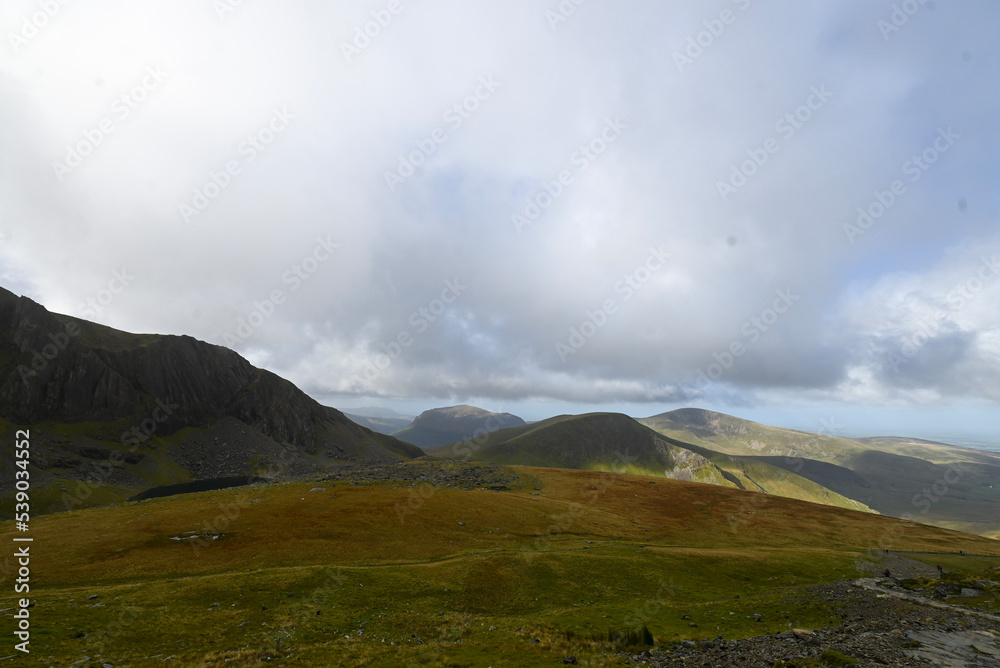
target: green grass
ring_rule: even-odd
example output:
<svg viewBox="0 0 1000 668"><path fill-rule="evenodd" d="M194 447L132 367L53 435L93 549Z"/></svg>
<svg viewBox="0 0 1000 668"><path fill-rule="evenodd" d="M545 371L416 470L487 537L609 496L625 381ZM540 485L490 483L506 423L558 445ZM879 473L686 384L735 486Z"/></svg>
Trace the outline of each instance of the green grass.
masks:
<svg viewBox="0 0 1000 668"><path fill-rule="evenodd" d="M377 658L377 665L465 665L498 656L518 656L522 666L545 666L566 652L606 661L608 652L594 642L565 640L567 630L582 638L612 628L631 628L633 616L651 628L658 641L772 633L792 625L814 627L836 622L825 610L808 601L789 602L789 576L804 582L850 573L849 559L834 558L803 573L793 555L749 557L737 571L725 567L731 561L650 555L637 559L629 546L607 546L583 561L575 554L542 555L528 562L519 554L473 556L453 562L414 566L332 568L313 566L210 575L181 580L157 578L134 584L97 583L76 587L45 587L37 594L46 625L59 631L37 640L45 654L67 663L87 655L142 665L157 655L176 655L182 665L194 665L211 650L275 650L316 661L294 665L326 665L333 658L355 666ZM752 573L780 571L784 586L777 588ZM669 591L659 584L665 570L678 572ZM749 618L755 611L765 615L761 624ZM687 613L698 623L697 629L681 618ZM710 566L715 574L693 572ZM734 600L731 591L743 592Z"/></svg>
<svg viewBox="0 0 1000 668"><path fill-rule="evenodd" d="M900 547L934 552L946 545L1000 554L995 542L867 514L772 497L757 506L747 501L761 496L722 487L620 474L518 468L523 478L539 482L512 492L434 490L413 513L400 517L394 508L410 499L411 487L326 485L326 492L311 492L317 483L295 483L222 490L36 518L32 527L33 654L64 666L88 656L95 665L260 666L485 666L492 665L549 666L574 653L582 665L620 665L608 644L591 640L614 630L649 628L657 643L767 634L793 627L812 628L839 623L825 604L803 588L855 576L854 564L876 534L888 531ZM204 534L208 525L223 536L197 545L171 538ZM12 592L10 562L5 562L3 590ZM742 525L732 526L730 517L749 508ZM9 539L13 526L0 524L0 540ZM11 606L6 592L0 606Z"/></svg>
<svg viewBox="0 0 1000 668"><path fill-rule="evenodd" d="M950 554L931 555L923 554L909 554L910 558L935 566L940 565L944 570L943 577L933 576L903 580L902 585L913 592L926 596L934 596L936 586L941 583L960 586L978 591L979 595L973 597L951 596L947 597L947 604L956 605L1000 616L1000 586L979 584L984 581L991 582L1000 582L1000 558L965 556Z"/></svg>
<svg viewBox="0 0 1000 668"><path fill-rule="evenodd" d="M941 565L945 572L959 573L978 578L997 580L1000 576L996 569L1000 568L1000 559L987 557L969 556L963 556L953 553L936 555L920 554L908 554L909 557L932 566ZM986 573L988 569L993 569L993 573Z"/></svg>
<svg viewBox="0 0 1000 668"><path fill-rule="evenodd" d="M499 430L481 438L429 451L432 455L445 458L466 456L476 460L507 464L518 464L597 471L610 471L675 478L732 487L741 486L746 489L857 510L871 511L866 505L841 495L801 476L768 463L732 456L666 437L626 415L611 413L593 413L581 415L564 415L528 425Z"/></svg>
<svg viewBox="0 0 1000 668"><path fill-rule="evenodd" d="M795 471L802 465L798 458L822 462L831 466L809 466L801 470L802 475L843 498L850 499L892 516L914 516L918 521L995 538L1000 537L1000 515L996 512L1000 497L1000 459L993 453L905 438L853 439L772 427L727 415L694 409L681 409L638 421L665 436L729 455L750 456Z"/></svg>

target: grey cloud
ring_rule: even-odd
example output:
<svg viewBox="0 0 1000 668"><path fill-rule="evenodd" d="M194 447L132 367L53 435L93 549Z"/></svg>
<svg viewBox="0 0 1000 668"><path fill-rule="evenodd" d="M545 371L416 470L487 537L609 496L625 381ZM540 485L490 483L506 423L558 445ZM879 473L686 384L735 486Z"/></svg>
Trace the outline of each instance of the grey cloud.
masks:
<svg viewBox="0 0 1000 668"><path fill-rule="evenodd" d="M907 295L878 281L904 271L935 285L944 249L976 245L993 229L988 206L995 188L996 100L991 67L998 55L987 18L998 11L990 4L924 9L886 40L877 27L887 8L856 1L821 7L731 3L739 18L680 71L674 59L717 13L701 7L668 8L655 3L585 4L553 31L541 6L526 1L486 7L463 3L409 4L348 61L343 52L373 8L302 1L276 8L244 3L223 19L199 7L126 8L100 1L66 12L21 52L0 54L3 129L0 133L0 233L5 275L50 308L72 313L106 287L114 271L126 266L136 277L95 319L135 331L184 332L219 344L255 319L235 349L319 394L341 397L485 397L586 402L758 401L761 396L807 390L832 400L856 401L845 385L869 373L869 391L890 400L900 382L932 388L963 387L971 396L996 397L996 387L984 376L964 386L954 375L987 353L997 324L973 306L960 314L962 335L930 342L906 369L892 375L866 350L904 337L907 319L892 304ZM50 166L156 64L170 74L105 140L63 184L55 180ZM904 163L948 126L963 136L915 182L904 171ZM742 328L789 286L804 298L752 342ZM897 179L907 190L852 243L844 229ZM298 283L287 276L329 235L341 248ZM697 377L736 342L748 349L712 382L696 385ZM355 380L404 334L413 340L367 383ZM469 286L430 321L419 309L434 308L446 282L457 279ZM640 273L652 247L672 254L663 267ZM201 196L207 206L185 223L178 207ZM280 133L269 126L277 108L294 116ZM735 168L745 179L724 200L718 183L732 183ZM629 293L620 282L637 273L646 279ZM537 212L526 226L511 218ZM411 176L402 162L421 162Z"/></svg>

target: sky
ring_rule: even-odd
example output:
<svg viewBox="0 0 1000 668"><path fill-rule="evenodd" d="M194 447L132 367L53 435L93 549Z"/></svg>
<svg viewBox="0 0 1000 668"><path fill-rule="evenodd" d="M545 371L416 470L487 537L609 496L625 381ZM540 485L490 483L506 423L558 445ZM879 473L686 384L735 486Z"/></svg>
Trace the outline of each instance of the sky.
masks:
<svg viewBox="0 0 1000 668"><path fill-rule="evenodd" d="M612 409L640 417L693 405L781 426L849 436L895 434L1000 445L1000 188L999 6L989 0L807 3L726 0L692 3L509 0L503 3L382 1L352 2L8 0L0 11L0 285L54 310L130 331L188 335L235 349L256 365L282 375L325 404L337 407L386 406L413 415L432 407L469 403L535 420L556 414Z"/></svg>

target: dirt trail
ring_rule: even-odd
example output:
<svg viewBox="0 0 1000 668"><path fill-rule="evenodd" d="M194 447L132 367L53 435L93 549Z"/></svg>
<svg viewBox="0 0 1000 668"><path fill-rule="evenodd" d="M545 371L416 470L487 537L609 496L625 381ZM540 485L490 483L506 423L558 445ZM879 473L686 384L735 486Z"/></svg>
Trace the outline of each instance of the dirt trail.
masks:
<svg viewBox="0 0 1000 668"><path fill-rule="evenodd" d="M884 569L889 568L892 577L904 579L909 578L938 578L938 572L935 567L902 555L891 552L874 556L880 562L862 561L858 563L858 568L868 573L881 576Z"/></svg>
<svg viewBox="0 0 1000 668"><path fill-rule="evenodd" d="M976 616L996 622L1000 625L1000 616L995 615L971 609L967 607L952 605L924 597L919 595L904 591L888 589L879 585L879 579L871 578L862 578L854 582L855 586L884 595L922 605L948 611L959 614Z"/></svg>

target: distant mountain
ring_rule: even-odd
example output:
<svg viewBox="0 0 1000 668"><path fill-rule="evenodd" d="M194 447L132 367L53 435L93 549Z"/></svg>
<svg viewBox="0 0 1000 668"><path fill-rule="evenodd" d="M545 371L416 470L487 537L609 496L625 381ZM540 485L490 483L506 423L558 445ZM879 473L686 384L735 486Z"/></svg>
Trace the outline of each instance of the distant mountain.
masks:
<svg viewBox="0 0 1000 668"><path fill-rule="evenodd" d="M480 408L466 405L433 409L423 412L408 426L393 433L395 437L423 448L430 448L445 445L481 434L491 433L500 429L524 425L524 420L509 413L493 413Z"/></svg>
<svg viewBox="0 0 1000 668"><path fill-rule="evenodd" d="M361 407L349 409L351 413L358 416L370 418L391 419L397 419L406 420L408 425L414 419L413 415L404 414L390 408L375 406L370 407Z"/></svg>
<svg viewBox="0 0 1000 668"><path fill-rule="evenodd" d="M802 477L766 463L724 455L663 436L625 415L613 413L593 413L582 415L565 415L527 425L506 429L451 445L427 450L433 456L533 466L643 474L739 488L847 508L870 511L865 505L844 497Z"/></svg>
<svg viewBox="0 0 1000 668"><path fill-rule="evenodd" d="M422 456L421 449L354 424L337 410L320 405L288 381L253 366L234 351L187 337L131 334L72 317L51 313L35 302L0 288L0 434L5 452L11 445L15 429L31 428L32 465L39 470L32 476L33 510L41 511L124 498L147 487L199 479L250 474L281 475L319 470L331 462L345 460L395 460ZM7 494L14 478L11 457L3 457L0 492ZM96 481L81 488L78 482Z"/></svg>
<svg viewBox="0 0 1000 668"><path fill-rule="evenodd" d="M909 516L919 521L1000 539L1000 454L917 439L890 437L855 439L772 427L720 413L687 407L640 420L658 433L716 451L749 459L794 472L824 487L865 504L882 513L898 517Z"/></svg>
<svg viewBox="0 0 1000 668"><path fill-rule="evenodd" d="M379 433L390 435L399 430L406 427L412 422L412 418L408 419L402 418L390 418L366 416L350 413L344 413L349 419L358 424Z"/></svg>

